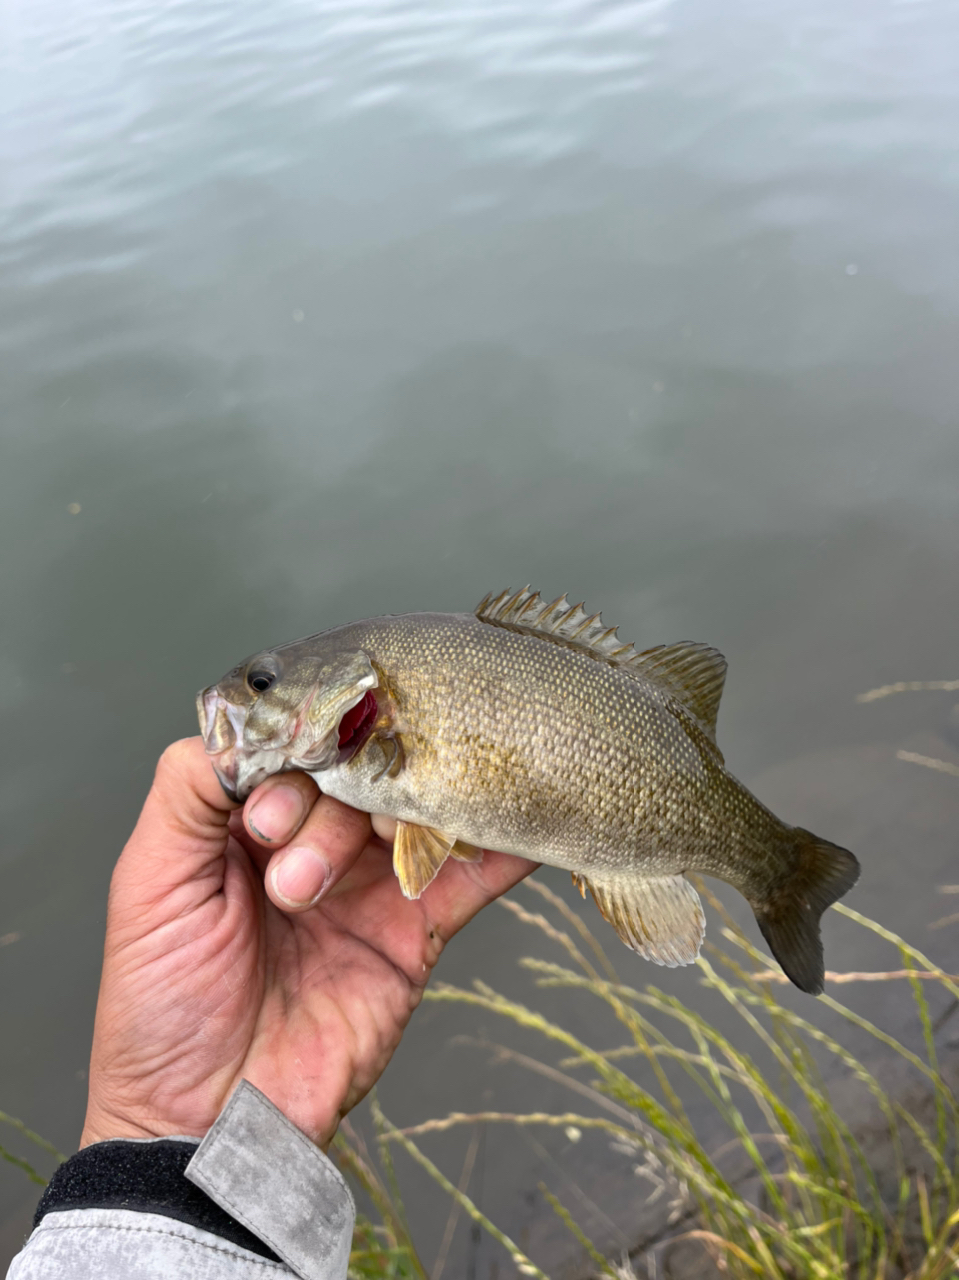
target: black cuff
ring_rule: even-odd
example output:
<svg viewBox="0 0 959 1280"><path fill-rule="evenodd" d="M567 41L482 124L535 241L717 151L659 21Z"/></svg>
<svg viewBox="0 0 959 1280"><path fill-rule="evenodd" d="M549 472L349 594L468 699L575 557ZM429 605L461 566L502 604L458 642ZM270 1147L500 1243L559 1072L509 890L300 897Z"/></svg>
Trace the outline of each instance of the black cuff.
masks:
<svg viewBox="0 0 959 1280"><path fill-rule="evenodd" d="M212 1233L269 1260L279 1262L280 1258L262 1241L185 1177L183 1173L197 1149L195 1144L170 1138L141 1142L113 1139L91 1145L78 1152L58 1168L39 1202L34 1219L35 1228L47 1213L84 1208L121 1209L163 1215Z"/></svg>

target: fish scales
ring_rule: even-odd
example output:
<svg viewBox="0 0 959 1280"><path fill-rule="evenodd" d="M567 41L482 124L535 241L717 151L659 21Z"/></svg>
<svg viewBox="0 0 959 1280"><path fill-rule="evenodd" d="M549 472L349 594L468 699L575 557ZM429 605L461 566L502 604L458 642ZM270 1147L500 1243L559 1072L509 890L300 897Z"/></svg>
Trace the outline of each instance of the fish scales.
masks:
<svg viewBox="0 0 959 1280"><path fill-rule="evenodd" d="M400 719L410 725L406 767L397 779L372 780L383 766L382 749L373 737L352 760L323 773L323 790L357 807L432 826L469 841L571 869L593 866L627 867L639 860L652 871L712 870L716 854L714 809L721 805L731 829L748 836L748 810L760 806L744 792L739 821L735 803L723 805L722 770L708 750L669 713L660 689L590 657L522 634L485 627L473 617L424 614L402 619L404 625L348 628L341 639L368 651L374 662L391 672Z"/></svg>
<svg viewBox="0 0 959 1280"><path fill-rule="evenodd" d="M198 696L204 736L223 785L240 799L269 774L294 767L311 772L324 792L360 809L400 820L394 862L404 893L418 897L448 855L468 857L471 845L523 856L570 870L628 944L659 964L689 963L698 953L704 925L699 899L684 873L701 872L730 882L747 898L771 947L793 981L806 990L821 990L823 965L818 923L823 908L854 884L859 866L851 853L782 822L728 772L715 741L715 714L726 666L722 656L702 645L663 646L640 655L564 599L546 608L528 591L485 600L476 614L423 613L368 619L255 655Z"/></svg>

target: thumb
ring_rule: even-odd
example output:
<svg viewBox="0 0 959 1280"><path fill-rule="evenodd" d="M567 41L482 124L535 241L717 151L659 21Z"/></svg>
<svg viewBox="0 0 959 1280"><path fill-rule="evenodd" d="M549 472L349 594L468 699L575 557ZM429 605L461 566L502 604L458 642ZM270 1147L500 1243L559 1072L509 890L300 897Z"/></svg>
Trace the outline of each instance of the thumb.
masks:
<svg viewBox="0 0 959 1280"><path fill-rule="evenodd" d="M151 908L175 894L179 900L169 905L179 912L195 904L191 899L219 891L224 881L229 817L238 806L226 796L212 768L200 737L179 740L166 749L158 762L154 780L136 826L118 861L111 887L111 911L136 912Z"/></svg>

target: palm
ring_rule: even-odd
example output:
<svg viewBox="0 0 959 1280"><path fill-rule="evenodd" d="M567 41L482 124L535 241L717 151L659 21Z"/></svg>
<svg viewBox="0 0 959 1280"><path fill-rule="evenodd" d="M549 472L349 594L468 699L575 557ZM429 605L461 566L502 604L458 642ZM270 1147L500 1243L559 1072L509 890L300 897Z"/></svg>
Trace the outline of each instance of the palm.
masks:
<svg viewBox="0 0 959 1280"><path fill-rule="evenodd" d="M449 863L420 900L407 901L394 877L389 847L371 835L368 819L340 805L339 874L320 904L297 915L278 908L264 890L264 871L271 854L252 838L239 811L231 814L195 741L174 747L176 769L161 769L143 815L115 873L92 1066L90 1107L84 1139L169 1133L201 1134L210 1127L241 1078L260 1088L300 1128L319 1143L329 1142L339 1119L376 1083L398 1043L445 942L482 907L530 871L535 864L491 852L479 864ZM193 787L191 809L181 794L185 775Z"/></svg>
<svg viewBox="0 0 959 1280"><path fill-rule="evenodd" d="M420 997L442 947L443 929L429 918L426 901L409 902L401 895L386 847L375 838L368 842L352 869L321 904L305 914L288 916L265 897L259 873L244 887L259 918L255 948L244 949L243 966L252 980L246 991L241 1024L244 1028L235 1080L245 1077L262 1089L300 1128L318 1138L331 1133L340 1117L365 1095L387 1064ZM255 866L259 850L247 850Z"/></svg>

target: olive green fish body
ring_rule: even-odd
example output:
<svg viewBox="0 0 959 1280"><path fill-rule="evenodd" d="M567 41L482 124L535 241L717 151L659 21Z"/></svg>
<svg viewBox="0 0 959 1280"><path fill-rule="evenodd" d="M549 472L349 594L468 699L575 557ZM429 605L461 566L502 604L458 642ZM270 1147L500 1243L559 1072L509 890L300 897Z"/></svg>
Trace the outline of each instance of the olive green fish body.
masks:
<svg viewBox="0 0 959 1280"><path fill-rule="evenodd" d="M324 791L358 808L399 819L394 861L405 893L417 897L448 856L475 857L475 845L569 869L629 945L662 964L688 963L698 953L704 926L699 900L683 873L696 871L727 880L749 899L768 941L792 979L806 990L821 990L822 960L817 924L821 910L854 883L859 866L848 852L781 822L727 771L715 740L715 720L726 668L721 654L700 644L665 645L640 654L564 598L547 607L529 590L486 599L475 614L413 614L360 621L256 656L200 696L201 724L224 785L239 795L279 768L306 768ZM256 676L269 686L259 693L249 682Z"/></svg>
<svg viewBox="0 0 959 1280"><path fill-rule="evenodd" d="M484 625L471 615L412 615L372 620L329 634L330 642L357 644L388 674L404 741L405 764L395 777L381 776L387 755L376 735L349 761L315 776L326 792L356 807L444 830L468 842L576 871L603 868L673 874L691 869L727 879L741 890L775 868L764 852L788 830L726 772L718 752L692 717L652 681L627 675L622 668L530 635ZM741 856L758 854L764 866L756 869Z"/></svg>

